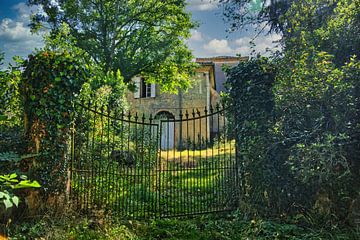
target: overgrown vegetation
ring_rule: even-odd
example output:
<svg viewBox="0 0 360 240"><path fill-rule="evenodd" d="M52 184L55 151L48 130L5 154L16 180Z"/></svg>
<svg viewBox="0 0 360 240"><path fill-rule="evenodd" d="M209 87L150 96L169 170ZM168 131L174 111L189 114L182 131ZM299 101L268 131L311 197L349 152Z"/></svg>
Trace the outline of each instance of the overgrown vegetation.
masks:
<svg viewBox="0 0 360 240"><path fill-rule="evenodd" d="M281 44L284 51L268 58L255 56L228 71L228 94L224 97L232 115L227 117L236 142L227 143L220 135L210 144L199 135L197 140L188 138L181 151L161 151L150 127L138 127L137 123L144 122L144 116L124 115L128 107L125 99L126 89L132 89L131 77L141 74L150 82L160 83L164 89L176 92L178 87L187 87L194 67L191 54L184 43L194 25L185 11L185 1L64 1L30 0L30 4L43 4L46 15L33 16L32 29L37 29L42 22L50 23L51 31L44 48L36 50L25 60L16 59L16 65L0 71L0 215L12 239L359 239L360 205L360 130L360 34L360 0L267 1L225 0L219 1L228 5L226 15L234 21L233 30L248 24L269 24L271 29L282 34ZM202 211L214 206L223 209L232 203L240 205L238 211L225 215L195 217L191 219L158 219L147 222L127 221L114 213L121 208L126 216L145 216L161 208L163 215L187 212L179 206L200 206ZM64 193L70 189L81 198L73 202L73 207L87 208L91 214L77 213L71 208L56 209L67 204ZM44 186L37 193L17 190L26 187L37 187ZM240 176L240 190L236 187L231 174ZM132 195L132 205L123 200L127 194ZM20 203L25 206L18 211L8 212ZM220 193L230 186L234 187L232 192ZM19 212L26 209L25 204L30 208L20 218ZM155 174L157 164L165 171ZM76 161L70 166L70 152ZM157 159L166 156L165 164ZM95 206L89 208L82 206L90 203ZM73 182L69 183L71 167ZM118 116L128 120L121 123ZM78 145L71 146L71 138ZM187 154L187 163L181 160ZM135 205L138 209L125 209ZM0 65L4 57L0 53Z"/></svg>
<svg viewBox="0 0 360 240"><path fill-rule="evenodd" d="M307 239L311 240L326 239L332 240L338 239L351 240L359 238L359 233L351 229L329 228L325 227L317 229L312 229L303 224L287 222L268 221L256 219L245 221L236 214L212 216L208 215L191 219L172 219L152 220L147 222L137 221L128 221L103 215L100 213L96 214L92 217L80 217L75 213L70 213L70 217L54 218L47 215L26 223L21 226L14 226L10 229L9 233L14 240L31 239L50 239L54 240L69 239L96 239L103 240L107 239L136 240L168 239L211 240L254 239L264 240L277 239L285 239L300 240Z"/></svg>
<svg viewBox="0 0 360 240"><path fill-rule="evenodd" d="M340 26L356 30L359 26L358 18L359 14L359 1L349 1L317 1L310 7L302 2L291 2L283 16L282 26L287 28L290 33L283 37L284 50L282 54L269 58L255 57L228 71L228 103L234 106L234 116L232 120L239 133L237 134L242 167L242 194L244 214L266 216L311 215L315 222L325 222L336 224L345 222L354 224L357 220L357 203L359 199L359 90L360 63L358 59L359 53L358 49L354 49L352 44L359 40L359 35L350 41L342 44L340 53L338 39L342 31ZM319 10L328 10L325 15L319 16Z"/></svg>

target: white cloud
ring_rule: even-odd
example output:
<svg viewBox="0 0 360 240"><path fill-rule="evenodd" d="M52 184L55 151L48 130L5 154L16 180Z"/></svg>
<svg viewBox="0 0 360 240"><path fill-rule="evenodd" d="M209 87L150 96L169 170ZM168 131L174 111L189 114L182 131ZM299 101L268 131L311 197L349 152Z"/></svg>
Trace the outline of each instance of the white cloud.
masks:
<svg viewBox="0 0 360 240"><path fill-rule="evenodd" d="M16 19L5 18L0 21L0 50L5 52L6 61L9 62L13 56L18 55L23 57L30 53L33 50L42 46L43 44L41 36L32 34L28 25L29 23L29 18L32 10L24 3L19 3L12 7L17 13Z"/></svg>
<svg viewBox="0 0 360 240"><path fill-rule="evenodd" d="M27 3L21 2L17 4L13 6L12 5L12 9L16 11L17 13L17 19L19 20L28 21L31 13L35 8L28 8L30 7L25 4Z"/></svg>
<svg viewBox="0 0 360 240"><path fill-rule="evenodd" d="M265 54L269 50L271 51L280 50L279 45L278 47L278 42L281 38L282 37L278 34L270 34L272 35L259 36L253 40L249 37L245 37L235 40L235 45L237 46L235 50L236 53L245 56L251 55L253 51L256 53ZM254 45L252 47L251 41L252 41Z"/></svg>
<svg viewBox="0 0 360 240"><path fill-rule="evenodd" d="M2 40L21 41L25 41L29 39L30 38L38 37L33 35L32 35L28 26L26 26L24 22L15 21L11 19L7 18L4 18L0 23L0 39Z"/></svg>
<svg viewBox="0 0 360 240"><path fill-rule="evenodd" d="M229 44L228 40L223 39L217 40L219 39L213 39L203 46L203 48L210 54L218 54L223 55L233 53L234 51L229 45Z"/></svg>
<svg viewBox="0 0 360 240"><path fill-rule="evenodd" d="M191 30L191 38L190 36L189 41L191 41L200 42L204 40L203 35L202 33L197 30Z"/></svg>
<svg viewBox="0 0 360 240"><path fill-rule="evenodd" d="M248 56L259 53L263 55L269 55L269 53L277 50L281 50L278 42L281 38L281 36L277 34L271 34L269 35L259 35L254 41L251 36L246 36L236 39L231 40L227 39L217 39L215 38L209 41L204 44L199 46L199 44L195 45L194 42L191 46L195 53L202 56L208 57L216 55L234 55L239 54L243 56Z"/></svg>
<svg viewBox="0 0 360 240"><path fill-rule="evenodd" d="M187 0L188 5L190 10L201 11L208 11L213 10L217 8L218 8L219 0Z"/></svg>

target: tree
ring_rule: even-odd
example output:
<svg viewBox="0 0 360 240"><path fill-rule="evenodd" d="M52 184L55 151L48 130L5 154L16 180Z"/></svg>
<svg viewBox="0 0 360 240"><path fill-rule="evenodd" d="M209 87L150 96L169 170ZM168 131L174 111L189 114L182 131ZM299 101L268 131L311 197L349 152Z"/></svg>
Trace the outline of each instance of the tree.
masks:
<svg viewBox="0 0 360 240"><path fill-rule="evenodd" d="M282 54L274 57L266 66L275 66L276 70L274 82L269 96L265 90L259 94L252 85L248 86L253 81L260 84L267 79L261 75L259 80L253 76L247 78L247 73L260 73L258 65L251 65L254 60L250 59L249 64L241 64L229 72L228 81L231 87L229 93L232 105L238 106L235 112L236 116L243 116L247 121L239 120L240 156L244 158L244 175L253 182L245 186L249 188L250 203L256 202L256 190L267 183L266 198L278 200L280 213L284 210L288 213L297 206L310 211L316 210L317 217L326 217L330 221L348 218L351 203L358 195L360 172L360 150L359 120L360 106L359 102L360 76L359 46L360 40L360 10L360 0L312 0L310 1L293 1L279 17L284 31L282 42L284 47ZM260 114L265 109L261 103L273 109L273 115L265 116L265 122ZM261 167L271 169L271 173L262 172ZM247 159L251 159L251 165L245 166ZM256 176L260 171L262 178L249 178ZM275 175L280 177L271 177L269 182L265 177ZM269 23L272 19L261 18ZM265 161L271 158L270 165ZM266 139L263 143L257 139ZM254 121L248 121L253 116ZM275 168L271 168L275 161ZM286 198L281 195L287 193Z"/></svg>
<svg viewBox="0 0 360 240"><path fill-rule="evenodd" d="M20 73L19 67L10 65L2 70L0 69L0 117L11 121L6 122L6 126L15 126L20 124L20 118L22 105L21 100L19 93L19 86L21 71ZM0 67L3 65L4 55L3 53L0 53ZM19 58L14 57L15 62L19 62Z"/></svg>
<svg viewBox="0 0 360 240"><path fill-rule="evenodd" d="M327 22L329 19L337 14L335 11L340 2L340 7L344 2L344 1L334 0L306 0L302 1L292 0L224 0L220 0L224 7L224 17L231 22L231 26L230 30L235 31L248 25L255 25L270 26L269 32L277 32L286 37L292 37L294 33L292 30L300 25L295 25L293 20L299 17L306 21L306 24L301 25L302 30L313 30L318 28ZM346 1L345 4L359 5L359 1ZM296 15L300 13L299 9L303 15ZM341 14L337 16L341 19Z"/></svg>
<svg viewBox="0 0 360 240"><path fill-rule="evenodd" d="M63 22L68 24L72 34L77 40L79 47L83 49L98 63L103 65L105 72L111 70L115 71L120 70L125 82L129 82L132 77L138 74L149 75L157 74L157 82L164 83L171 82L169 90L174 90L181 86L187 85L186 80L194 65L191 61L192 55L184 43L184 39L190 36L189 30L195 26L190 19L190 14L185 11L185 0L172 0L168 1L156 0L61 0L54 1L50 0L29 0L29 5L42 5L46 15L36 14L32 19L32 28L36 29L44 22L48 23L52 30L56 32ZM160 74L165 73L167 78Z"/></svg>
<svg viewBox="0 0 360 240"><path fill-rule="evenodd" d="M277 32L286 33L286 31L282 17L287 11L291 5L294 0L273 0L269 1L263 0L220 0L220 2L224 7L224 14L225 18L231 22L231 26L230 30L235 31L248 25L259 25L261 24L270 25L270 32L273 31Z"/></svg>
<svg viewBox="0 0 360 240"><path fill-rule="evenodd" d="M345 65L350 59L354 55L360 56L360 1L342 0L331 1L325 0L313 0L313 4L310 6L298 3L292 5L285 17L288 21L289 28L287 30L290 34L285 44L288 49L292 49L299 52L311 45L318 51L324 51L334 55L334 62L338 67Z"/></svg>

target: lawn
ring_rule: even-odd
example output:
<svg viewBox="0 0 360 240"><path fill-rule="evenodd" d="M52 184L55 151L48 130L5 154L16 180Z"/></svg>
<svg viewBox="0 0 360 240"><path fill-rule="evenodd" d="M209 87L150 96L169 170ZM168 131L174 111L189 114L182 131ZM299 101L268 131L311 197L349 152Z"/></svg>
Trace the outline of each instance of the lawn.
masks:
<svg viewBox="0 0 360 240"><path fill-rule="evenodd" d="M134 167L123 166L117 162L110 162L104 157L102 161L89 159L86 164L79 164L80 168L74 171L72 184L74 203L82 209L88 209L102 207L108 210L117 212L124 216L136 218L145 218L159 216L174 216L228 210L234 208L234 201L231 201L234 187L236 183L235 160L235 142L221 143L210 148L199 150L187 150L180 151L176 150L160 151L158 161L139 158Z"/></svg>
<svg viewBox="0 0 360 240"><path fill-rule="evenodd" d="M153 240L157 239L188 240L231 240L235 239L258 240L283 239L300 240L304 239L311 240L333 240L337 239L348 240L352 240L359 239L360 235L355 229L349 229L332 228L325 226L314 226L310 229L306 224L306 220L303 222L281 222L261 219L241 220L241 216L238 212L235 212L224 215L205 215L188 219L175 218L144 221L126 221L116 218L99 214L92 217L81 217L77 213L63 214L59 219L49 215L42 216L27 222L23 222L17 225L11 225L8 233L13 240L25 240L29 239L54 240L104 240L108 239L115 240Z"/></svg>

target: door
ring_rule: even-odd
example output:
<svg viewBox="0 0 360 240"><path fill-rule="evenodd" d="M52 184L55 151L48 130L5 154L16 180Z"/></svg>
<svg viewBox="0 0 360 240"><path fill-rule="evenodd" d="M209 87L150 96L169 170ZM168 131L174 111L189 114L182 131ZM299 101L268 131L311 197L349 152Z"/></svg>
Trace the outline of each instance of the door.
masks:
<svg viewBox="0 0 360 240"><path fill-rule="evenodd" d="M162 120L161 123L161 149L164 150L173 149L174 147L174 122L170 121Z"/></svg>
<svg viewBox="0 0 360 240"><path fill-rule="evenodd" d="M156 120L159 120L161 134L160 138L161 142L161 150L164 150L173 149L175 144L174 140L175 132L175 124L174 119L175 119L173 114L167 111L162 111L158 113L157 113L155 117Z"/></svg>

